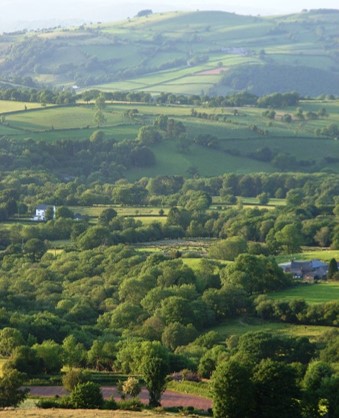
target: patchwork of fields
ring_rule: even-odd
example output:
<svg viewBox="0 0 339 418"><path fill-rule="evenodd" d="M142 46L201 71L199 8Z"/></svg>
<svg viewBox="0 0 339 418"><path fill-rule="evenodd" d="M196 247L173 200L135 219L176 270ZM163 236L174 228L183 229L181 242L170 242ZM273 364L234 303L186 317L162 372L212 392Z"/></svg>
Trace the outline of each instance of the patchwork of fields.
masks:
<svg viewBox="0 0 339 418"><path fill-rule="evenodd" d="M140 127L144 125L152 125L159 115L164 115L184 124L186 133L182 139L174 138L150 146L156 158L156 165L148 168L133 168L127 173L127 177L132 180L145 176L185 174L193 167L200 176L212 176L227 172L244 173L253 172L271 172L277 169L284 170L284 165L276 167L270 162L254 155L264 149L275 155L279 154L294 159L294 169L312 171L328 170L338 172L339 166L336 157L338 153L338 143L335 139L316 135L316 131L339 122L339 101L300 101L300 106L304 113L315 112L325 109L326 117L320 117L314 120L299 120L295 115L297 108L276 109L276 119L270 120L263 116L263 109L248 107L238 108L236 114L233 108L210 108L178 105L161 106L138 104L107 103L104 111L105 123L98 128L103 131L106 137L120 141L127 139L133 140L137 137ZM19 140L24 140L29 138L51 142L62 140L87 140L98 127L94 119L95 111L93 104L61 107L39 108L39 104L30 104L32 110L23 110L23 103L0 101L3 120L0 126L0 135ZM217 140L217 146L207 147L199 146L196 139L209 135ZM283 122L282 117L287 113L292 114L292 123ZM132 117L127 116L128 111L136 109L137 113ZM192 116L193 111L206 116L202 118ZM180 141L186 142L185 149L181 149Z"/></svg>

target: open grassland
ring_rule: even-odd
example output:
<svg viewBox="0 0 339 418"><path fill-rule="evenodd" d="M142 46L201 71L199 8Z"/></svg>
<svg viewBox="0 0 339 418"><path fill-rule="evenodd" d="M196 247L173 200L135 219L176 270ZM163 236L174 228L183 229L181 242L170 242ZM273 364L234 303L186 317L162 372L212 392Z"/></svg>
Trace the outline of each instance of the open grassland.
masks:
<svg viewBox="0 0 339 418"><path fill-rule="evenodd" d="M277 292L273 292L269 294L269 297L280 300L303 299L308 303L313 304L322 303L339 300L339 282L324 282L326 283L307 284L303 284L292 288Z"/></svg>
<svg viewBox="0 0 339 418"><path fill-rule="evenodd" d="M306 249L308 250L301 252L303 253L297 253L286 255L280 255L276 257L277 262L279 263L288 262L292 260L306 260L319 259L328 262L333 258L337 259L339 262L339 250L318 249L312 250Z"/></svg>
<svg viewBox="0 0 339 418"><path fill-rule="evenodd" d="M35 131L50 129L69 129L84 128L95 125L94 114L95 116L95 110L93 107L77 106L71 107L58 107L54 109L48 108L32 112L23 112L13 115L9 115L7 118L8 123L12 126L17 128ZM122 114L117 114L110 112L105 112L106 121L107 125L110 125L124 122L124 118Z"/></svg>
<svg viewBox="0 0 339 418"><path fill-rule="evenodd" d="M148 225L155 222L163 224L166 223L167 217L165 216L141 216L137 215L133 217L137 221L143 222L141 223L144 225Z"/></svg>
<svg viewBox="0 0 339 418"><path fill-rule="evenodd" d="M126 206L104 205L96 205L94 206L71 206L70 209L75 213L77 213L91 217L99 217L103 210L107 209L108 207L112 207L117 212L118 216L126 216L138 218L149 218L155 220L162 219L166 219L167 216L159 216L160 207L154 207L132 206ZM167 207L163 209L165 215L167 214L169 210Z"/></svg>
<svg viewBox="0 0 339 418"><path fill-rule="evenodd" d="M212 329L219 334L221 342L231 336L240 336L248 332L255 332L260 331L269 332L273 334L301 337L303 336L308 337L311 339L317 339L320 335L329 330L333 327L304 325L295 325L283 323L266 321L250 318L252 319L240 319L230 320L221 325L220 325Z"/></svg>
<svg viewBox="0 0 339 418"><path fill-rule="evenodd" d="M0 114L8 112L19 111L41 108L41 104L39 103L31 103L19 102L8 100L0 100Z"/></svg>
<svg viewBox="0 0 339 418"><path fill-rule="evenodd" d="M79 77L79 86L88 85L88 80L97 85L88 88L97 87L106 90L142 90L154 93L167 91L188 94L209 93L211 88L217 95L237 88L237 75L227 84L219 84L223 74L207 73L206 78L201 74L222 67L226 73L231 70L253 65L263 67L268 64L277 65L286 64L297 67L323 71L335 80L335 53L335 40L337 35L338 17L336 13L324 13L320 10L295 15L267 17L251 16L242 16L232 13L209 11L159 13L144 17L128 19L121 22L83 25L77 28L53 29L3 37L0 43L0 60L14 76L26 65L27 74L36 80L62 86L74 84L74 72ZM22 48L27 39L33 40L29 53L29 62L19 54L12 53L9 59L8 48ZM41 49L44 42L48 42L53 50L53 54L45 54L41 66ZM294 77L292 83L305 84L303 78ZM73 71L59 71L63 67L72 66ZM263 83L271 86L271 77ZM239 86L238 90L245 90L247 86ZM250 83L249 89L257 87ZM295 90L287 87L286 91Z"/></svg>
<svg viewBox="0 0 339 418"><path fill-rule="evenodd" d="M209 398L211 398L211 395L209 387L209 383L204 381L199 382L183 381L175 381L173 380L168 383L167 388L167 389L182 393L189 393L194 395L201 396Z"/></svg>
<svg viewBox="0 0 339 418"><path fill-rule="evenodd" d="M270 198L268 204L266 205L260 205L259 199L255 197L240 197L241 200L244 205L254 207L266 208L268 209L272 207L272 208L284 206L286 205L286 199L272 198ZM215 205L222 205L224 204L223 199L221 196L213 196L212 200L212 204Z"/></svg>
<svg viewBox="0 0 339 418"><path fill-rule="evenodd" d="M185 150L181 149L176 138L149 145L156 158L156 164L151 167L130 169L125 176L131 181L145 176L152 177L159 175L186 175L193 166L201 176L218 175L227 172L243 173L256 172L270 172L278 170L271 161L263 161L254 157L259 150L268 149L274 154L288 154L297 160L311 162L310 170L314 171L329 170L339 173L339 164L333 157L338 154L339 141L315 135L316 130L339 122L339 101L316 101L308 100L301 103L304 112L311 110L319 112L322 108L326 109L327 116L311 121L300 121L295 119L290 123L281 122L281 118L286 111L293 115L297 108L277 110L276 120L270 121L262 115L264 110L252 107L238 108L238 115L234 115L234 108L209 108L199 107L194 111L207 115L207 119L192 116L192 106L179 105L161 106L138 104L108 103L105 109L106 122L100 128L108 138L119 140L129 139L133 140L138 136L138 131L142 125L152 125L159 115L165 115L183 123L186 129L186 140L188 144ZM4 112L6 120L5 124L0 124L0 134L17 140L31 138L36 140L55 141L68 139L73 140L87 140L97 128L94 118L95 109L93 104L86 105L82 104L77 106L45 108L29 111L21 111L14 114ZM214 136L218 142L217 147L203 147L196 144L196 139L205 135ZM132 117L127 116L127 110L137 109L138 113Z"/></svg>

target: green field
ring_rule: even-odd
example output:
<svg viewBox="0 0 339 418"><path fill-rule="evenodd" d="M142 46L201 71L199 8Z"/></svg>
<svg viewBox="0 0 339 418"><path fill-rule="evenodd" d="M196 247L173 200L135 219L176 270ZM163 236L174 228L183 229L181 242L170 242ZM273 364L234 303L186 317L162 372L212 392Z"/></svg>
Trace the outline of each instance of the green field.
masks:
<svg viewBox="0 0 339 418"><path fill-rule="evenodd" d="M78 213L82 215L87 215L87 216L96 218L100 216L101 212L109 207L114 208L119 216L125 216L139 218L148 218L154 220L162 219L166 219L166 216L159 216L160 207L129 206L107 205L96 205L94 206L71 206L70 208L74 213ZM163 210L165 215L167 214L169 209L164 208Z"/></svg>
<svg viewBox="0 0 339 418"><path fill-rule="evenodd" d="M313 304L330 302L331 301L339 301L339 282L327 282L329 283L306 284L300 285L293 288L282 291L271 293L269 295L270 298L282 300L303 299L308 303Z"/></svg>
<svg viewBox="0 0 339 418"><path fill-rule="evenodd" d="M108 139L123 140L135 140L142 125L152 125L159 115L166 115L178 122L182 122L186 130L184 141L187 141L187 149L181 150L178 138L164 139L160 143L149 145L156 158L156 164L151 167L130 169L125 176L130 180L161 175L187 175L189 170L194 168L200 176L213 176L228 172L241 173L278 171L273 161L264 161L255 157L258 150L267 149L274 155L288 154L296 160L293 170L303 170L298 161L310 161L313 165L305 167L309 171L320 171L324 170L339 172L339 162L332 157L338 154L338 141L320 136L315 136L316 129L339 123L339 101L305 101L301 102L304 111L314 108L317 112L322 108L327 109L328 116L314 121L283 123L278 119L286 110L277 110L278 120L269 122L263 115L263 110L255 107L238 108L238 116L234 115L232 108L207 108L199 107L194 110L207 115L212 119L192 117L192 106L177 105L161 106L139 104L108 103L105 109L106 122L100 128ZM93 104L50 108L39 108L35 110L11 113L11 102L4 102L5 123L0 125L0 135L19 140L30 138L38 141L79 140L88 139L94 131L98 129L94 120L95 110ZM207 135L216 137L217 147L197 146L197 138ZM134 118L127 117L126 111L137 108L138 112ZM268 133L263 135L253 130L253 126ZM296 112L295 108L287 110L292 114ZM256 204L256 201L248 201L247 204ZM275 202L271 200L270 205L276 206ZM332 158L332 163L326 162Z"/></svg>
<svg viewBox="0 0 339 418"><path fill-rule="evenodd" d="M220 338L224 340L232 335L239 336L248 332L253 332L262 331L280 335L289 335L299 337L308 337L312 339L315 339L328 330L332 329L332 327L303 325L293 325L284 323L264 321L258 319L254 319L242 319L230 320L221 325L213 328L214 331L218 332Z"/></svg>
<svg viewBox="0 0 339 418"><path fill-rule="evenodd" d="M5 64L5 76L22 75L23 70L37 82L63 87L76 84L83 89L95 87L108 91L119 90L147 91L155 94L162 92L189 94L224 94L231 91L258 90L271 92L280 88L290 92L300 87L302 95L315 96L339 92L337 85L335 40L337 35L338 17L337 13L324 13L320 10L284 16L261 17L257 16L242 16L232 13L209 11L155 13L147 17L134 18L119 22L99 24L88 24L70 28L57 28L27 33L24 37L21 33L0 37L0 61ZM254 65L261 69L272 64L278 68L283 65L292 70L297 68L295 75L283 70L278 86L270 72L262 81L252 74L242 85L238 71ZM29 64L23 54L16 53L28 40L32 40L29 52ZM309 73L318 82L308 83L308 77L300 77L300 72ZM53 50L53 54L43 54L46 41ZM229 74L231 79L222 81L223 77ZM7 54L10 47L13 53ZM222 68L222 72L214 71Z"/></svg>
<svg viewBox="0 0 339 418"><path fill-rule="evenodd" d="M0 100L0 114L10 112L28 110L41 108L41 104L39 103L32 103L18 102L10 100Z"/></svg>
<svg viewBox="0 0 339 418"><path fill-rule="evenodd" d="M286 255L280 255L276 257L277 262L280 263L288 262L292 260L306 260L319 259L328 262L333 258L339 260L339 250L317 249L311 250L307 249L301 253L298 253Z"/></svg>

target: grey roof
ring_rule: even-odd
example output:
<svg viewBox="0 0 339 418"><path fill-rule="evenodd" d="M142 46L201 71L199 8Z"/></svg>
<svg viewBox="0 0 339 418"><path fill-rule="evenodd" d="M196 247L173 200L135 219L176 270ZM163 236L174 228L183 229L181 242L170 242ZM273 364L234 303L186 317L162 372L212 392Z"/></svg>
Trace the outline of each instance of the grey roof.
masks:
<svg viewBox="0 0 339 418"><path fill-rule="evenodd" d="M51 207L51 205L41 204L40 204L36 206L36 209L39 210L45 210L49 207Z"/></svg>

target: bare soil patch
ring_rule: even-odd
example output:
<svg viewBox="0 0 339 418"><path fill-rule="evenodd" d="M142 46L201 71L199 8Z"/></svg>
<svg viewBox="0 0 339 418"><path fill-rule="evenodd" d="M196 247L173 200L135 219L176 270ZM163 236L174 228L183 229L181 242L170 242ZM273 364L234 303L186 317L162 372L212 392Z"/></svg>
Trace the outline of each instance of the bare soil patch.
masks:
<svg viewBox="0 0 339 418"><path fill-rule="evenodd" d="M191 406L196 409L207 410L212 407L212 400L194 395L187 394L166 390L162 397L161 403L163 407L180 407L178 406L186 407ZM35 386L30 388L30 395L36 397L46 397L63 396L67 393L61 386ZM103 386L102 390L104 398L107 399L113 396L117 400L121 399L115 387L109 386ZM140 400L146 405L148 402L148 393L146 389L143 389L139 396Z"/></svg>
<svg viewBox="0 0 339 418"><path fill-rule="evenodd" d="M224 67L219 67L217 68L211 69L196 73L196 75L219 75L225 71L226 71L226 68Z"/></svg>

